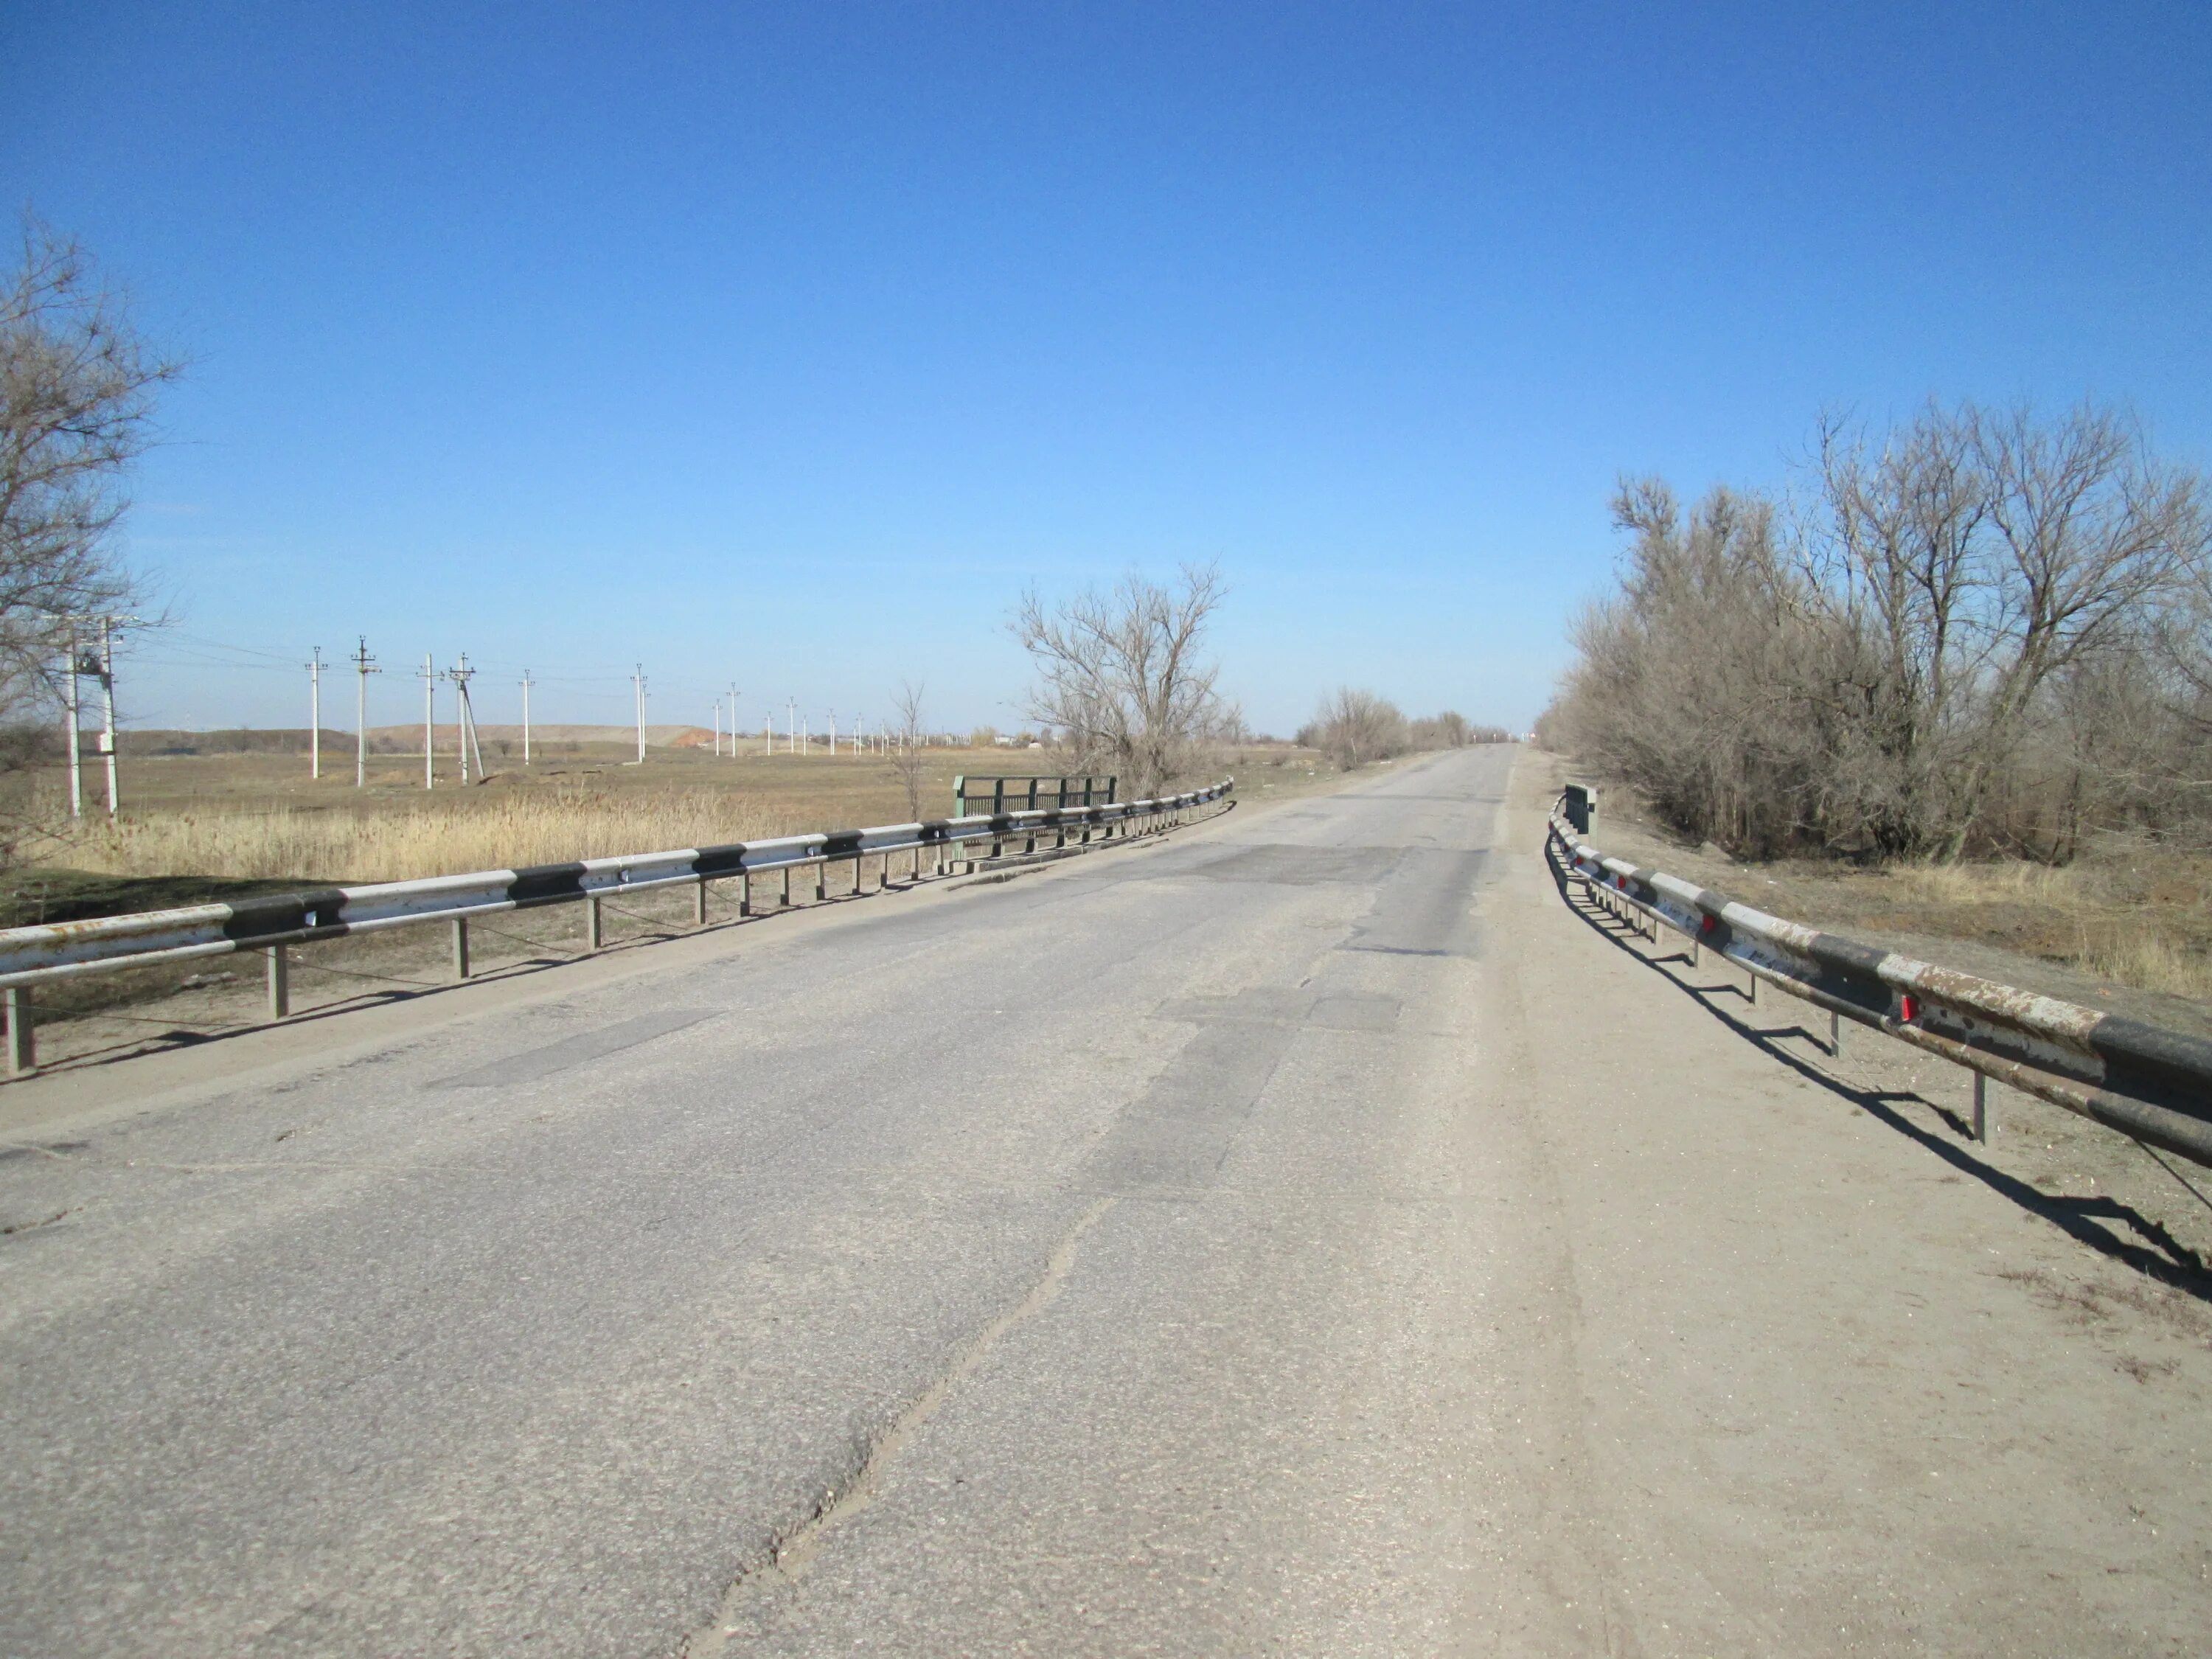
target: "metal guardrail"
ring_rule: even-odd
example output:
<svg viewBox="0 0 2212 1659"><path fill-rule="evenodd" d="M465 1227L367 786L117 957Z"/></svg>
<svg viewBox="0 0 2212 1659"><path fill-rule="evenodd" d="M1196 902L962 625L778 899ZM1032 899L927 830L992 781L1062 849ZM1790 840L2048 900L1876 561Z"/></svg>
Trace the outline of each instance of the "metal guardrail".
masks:
<svg viewBox="0 0 2212 1659"><path fill-rule="evenodd" d="M1979 978L1773 916L1665 872L1636 866L1578 839L1564 815L1565 795L1551 816L1547 850L1564 878L1577 878L1614 914L1631 914L1689 939L1692 962L1710 948L1750 974L1753 1000L1761 979L1831 1013L1829 1052L1840 1052L1842 1020L1851 1019L1969 1069L1974 1073L1974 1127L1978 1139L1988 1139L1986 1080L1993 1079L2199 1164L2212 1166L2212 1042Z"/></svg>
<svg viewBox="0 0 2212 1659"><path fill-rule="evenodd" d="M469 919L572 902L586 905L586 951L603 943L601 902L609 896L688 884L697 890L696 921L705 923L708 884L732 876L745 879L739 915L751 915L751 875L782 871L781 904L791 902L790 872L816 867L816 899L825 897L828 864L851 859L854 892L860 890L863 859L883 854L878 889L890 884L890 854L911 850L917 880L924 852L933 850L942 875L949 852L975 843L1022 840L1034 852L1040 835L1109 839L1174 826L1188 811L1231 795L1233 778L1200 790L1141 801L988 814L506 870L346 887L327 887L197 906L0 931L0 992L4 994L10 1072L19 1075L36 1069L32 986L81 975L162 965L251 949L266 952L270 1016L289 1015L288 946L393 927L443 921L452 925L456 978L469 977Z"/></svg>

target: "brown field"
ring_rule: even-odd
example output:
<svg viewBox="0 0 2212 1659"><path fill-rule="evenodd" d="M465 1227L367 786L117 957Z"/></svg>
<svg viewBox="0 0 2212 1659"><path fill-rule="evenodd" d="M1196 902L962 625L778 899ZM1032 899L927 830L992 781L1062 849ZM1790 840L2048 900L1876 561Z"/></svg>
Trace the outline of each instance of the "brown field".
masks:
<svg viewBox="0 0 2212 1659"><path fill-rule="evenodd" d="M719 757L691 745L651 748L640 765L617 743L575 742L527 767L495 756L486 732L490 779L461 788L451 755L441 757L437 787L424 790L420 757L371 755L368 787L355 787L350 745L313 781L304 754L125 755L121 766L124 811L112 823L105 817L96 767L87 776L88 817L74 825L60 812L65 781L51 770L36 778L35 824L9 885L15 923L180 902L250 884L349 884L512 866L903 821L909 816L902 785L885 757L811 753ZM1050 757L1039 751L945 748L925 750L924 815L951 813L955 775L1046 771ZM1336 775L1314 751L1268 744L1240 750L1227 761L1243 793L1265 799L1311 787Z"/></svg>

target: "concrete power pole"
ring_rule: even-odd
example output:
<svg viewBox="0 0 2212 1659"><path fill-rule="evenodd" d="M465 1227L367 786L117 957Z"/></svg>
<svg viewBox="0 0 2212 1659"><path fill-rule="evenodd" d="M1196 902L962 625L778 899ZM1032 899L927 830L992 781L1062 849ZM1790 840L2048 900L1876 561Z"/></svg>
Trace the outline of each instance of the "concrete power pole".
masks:
<svg viewBox="0 0 2212 1659"><path fill-rule="evenodd" d="M65 701L69 765L70 816L74 818L82 818L82 776L79 673L82 664L76 629L73 623L70 631L65 673Z"/></svg>
<svg viewBox="0 0 2212 1659"><path fill-rule="evenodd" d="M374 665L374 659L366 651L365 636L358 636L357 650L353 660L356 668L358 679L357 690L356 788L365 787L366 759L366 684L368 675L380 671Z"/></svg>
<svg viewBox="0 0 2212 1659"><path fill-rule="evenodd" d="M646 760L646 696L645 680L641 663L635 665L634 678L636 702L637 738L637 762L641 765Z"/></svg>
<svg viewBox="0 0 2212 1659"><path fill-rule="evenodd" d="M832 758L836 757L837 738L834 708L828 714L829 756Z"/></svg>
<svg viewBox="0 0 2212 1659"><path fill-rule="evenodd" d="M104 693L104 725L101 743L105 763L107 815L113 819L118 811L117 740L115 713L112 632L117 618L103 616L100 619L100 651L98 672Z"/></svg>
<svg viewBox="0 0 2212 1659"><path fill-rule="evenodd" d="M787 752L795 754L797 750L797 725L795 711L795 699L787 698Z"/></svg>
<svg viewBox="0 0 2212 1659"><path fill-rule="evenodd" d="M425 718L424 779L426 790L434 789L434 694L436 678L431 653L426 653L425 664L422 674L425 688Z"/></svg>
<svg viewBox="0 0 2212 1659"><path fill-rule="evenodd" d="M523 757L526 767L532 763L532 744L529 696L532 682L529 671L526 668L521 678Z"/></svg>
<svg viewBox="0 0 2212 1659"><path fill-rule="evenodd" d="M321 666L319 646L313 648L312 659L309 666L311 679L311 779L319 780L320 775L319 756L319 677Z"/></svg>
<svg viewBox="0 0 2212 1659"><path fill-rule="evenodd" d="M473 750L477 781L481 781L488 775L477 733L468 684L477 671L468 666L465 651L446 675L456 686L457 744L459 752L459 776L464 787L471 781L470 761Z"/></svg>

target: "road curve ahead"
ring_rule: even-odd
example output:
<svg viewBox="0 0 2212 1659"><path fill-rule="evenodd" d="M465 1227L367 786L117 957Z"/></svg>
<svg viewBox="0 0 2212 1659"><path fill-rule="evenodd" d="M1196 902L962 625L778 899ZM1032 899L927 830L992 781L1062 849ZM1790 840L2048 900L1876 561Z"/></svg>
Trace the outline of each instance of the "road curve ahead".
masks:
<svg viewBox="0 0 2212 1659"><path fill-rule="evenodd" d="M1509 1638L1574 1643L1592 1633L1572 1538L1526 1539L1564 1470L1505 1292L1522 1174L1510 1149L1469 1111L1486 865L1511 757L1494 749L1421 762L1350 789L956 894L890 896L681 946L617 980L538 975L532 999L458 1017L427 1007L415 1029L356 1051L185 1091L0 1158L0 1652L191 1655L1434 1652Z"/></svg>

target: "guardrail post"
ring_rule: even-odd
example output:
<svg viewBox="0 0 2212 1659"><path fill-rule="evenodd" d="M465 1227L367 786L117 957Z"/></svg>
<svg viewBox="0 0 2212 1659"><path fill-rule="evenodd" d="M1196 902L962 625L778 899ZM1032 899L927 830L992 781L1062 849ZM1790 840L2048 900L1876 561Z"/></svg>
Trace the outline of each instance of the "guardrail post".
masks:
<svg viewBox="0 0 2212 1659"><path fill-rule="evenodd" d="M740 917L749 917L753 914L750 890L750 871L740 871L741 884L738 914Z"/></svg>
<svg viewBox="0 0 2212 1659"><path fill-rule="evenodd" d="M1990 1139L1990 1128L1987 1108L1987 1077L1978 1070L1973 1073L1972 1121L1973 1137L1977 1143L1986 1146Z"/></svg>
<svg viewBox="0 0 2212 1659"><path fill-rule="evenodd" d="M456 980L467 980L471 975L469 925L466 918L455 918L452 923L453 972Z"/></svg>
<svg viewBox="0 0 2212 1659"><path fill-rule="evenodd" d="M696 882L694 915L694 926L704 927L708 921L708 879L702 876Z"/></svg>
<svg viewBox="0 0 2212 1659"><path fill-rule="evenodd" d="M827 860L816 861L813 866L815 871L815 885L814 898L817 902L826 900L826 880Z"/></svg>
<svg viewBox="0 0 2212 1659"><path fill-rule="evenodd" d="M586 896L586 949L587 952L596 952L602 947L604 933L601 896L595 893Z"/></svg>
<svg viewBox="0 0 2212 1659"><path fill-rule="evenodd" d="M25 1076L37 1071L31 994L28 987L16 986L6 988L4 1011L7 1028L9 1070L12 1076Z"/></svg>
<svg viewBox="0 0 2212 1659"><path fill-rule="evenodd" d="M265 955L265 975L268 1012L272 1020L284 1019L289 1016L289 948L282 944L268 947Z"/></svg>
<svg viewBox="0 0 2212 1659"><path fill-rule="evenodd" d="M1832 1058L1840 1058L1842 1024L1839 1012L1830 1010L1831 1030L1828 1047Z"/></svg>

